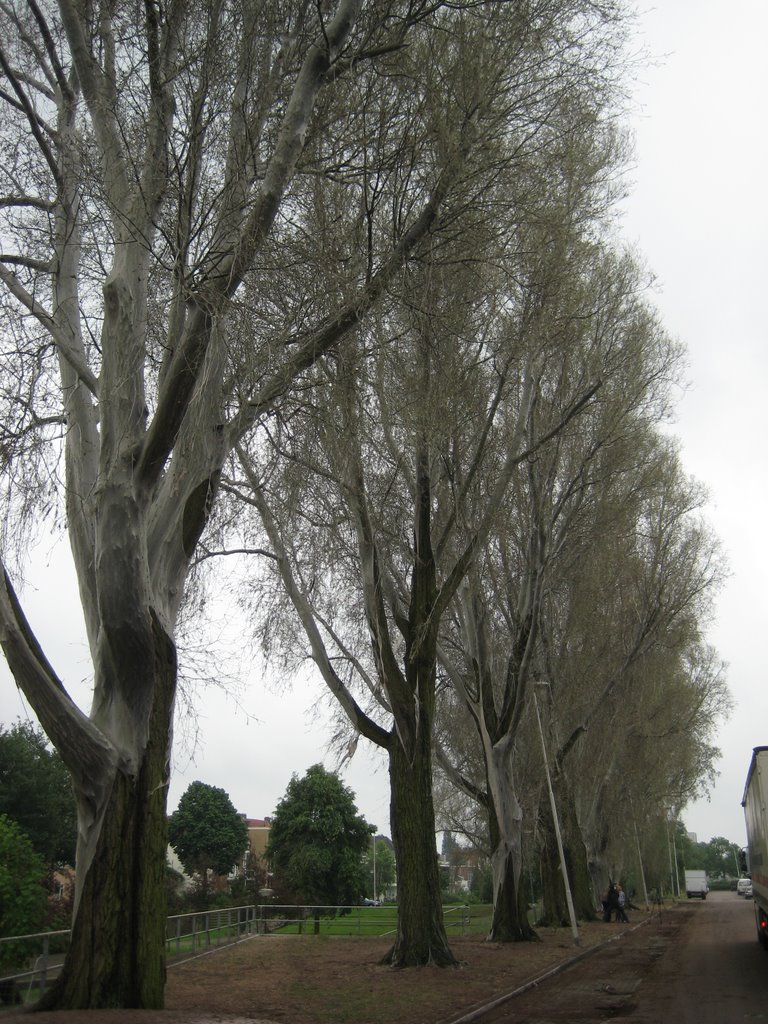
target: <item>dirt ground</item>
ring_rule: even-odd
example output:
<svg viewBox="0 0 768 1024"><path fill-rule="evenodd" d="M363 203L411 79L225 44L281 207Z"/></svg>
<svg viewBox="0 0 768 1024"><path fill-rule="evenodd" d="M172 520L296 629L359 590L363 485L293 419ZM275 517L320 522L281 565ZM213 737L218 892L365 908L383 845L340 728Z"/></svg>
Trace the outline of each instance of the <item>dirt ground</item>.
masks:
<svg viewBox="0 0 768 1024"><path fill-rule="evenodd" d="M453 937L450 945L462 966L444 969L429 967L396 972L380 963L389 946L388 940L338 937L290 936L255 937L186 961L169 964L165 1011L75 1011L34 1014L34 1024L208 1024L243 1022L307 1024L392 1024L448 1024L503 994L543 976L583 951L604 943L631 942L637 928L648 921L643 913L635 912L629 925L590 923L580 927L580 948L575 947L570 929L539 930L540 942L500 946L487 943L480 937ZM2 1013L2 1024L30 1023L29 1015Z"/></svg>

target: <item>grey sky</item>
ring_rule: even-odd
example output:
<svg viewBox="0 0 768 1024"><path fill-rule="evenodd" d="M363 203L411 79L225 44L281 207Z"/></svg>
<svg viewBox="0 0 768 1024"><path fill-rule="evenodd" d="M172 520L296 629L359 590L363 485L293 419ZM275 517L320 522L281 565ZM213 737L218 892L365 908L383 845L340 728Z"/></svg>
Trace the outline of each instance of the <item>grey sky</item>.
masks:
<svg viewBox="0 0 768 1024"><path fill-rule="evenodd" d="M681 397L675 433L682 439L685 469L707 486L711 497L707 515L720 538L732 573L720 600L709 637L729 665L728 679L736 702L734 714L717 739L723 753L718 781L710 802L700 801L684 811L685 824L703 840L719 834L745 842L741 797L753 746L768 742L768 690L765 685L766 580L768 563L764 524L768 487L763 409L768 378L768 350L764 304L766 292L768 209L764 180L768 161L765 121L768 74L763 48L768 30L768 8L756 0L666 0L640 18L647 45L663 62L644 73L636 95L640 110L635 122L637 157L636 184L626 212L625 234L637 242L658 279L657 303L668 329L689 347L689 390Z"/></svg>

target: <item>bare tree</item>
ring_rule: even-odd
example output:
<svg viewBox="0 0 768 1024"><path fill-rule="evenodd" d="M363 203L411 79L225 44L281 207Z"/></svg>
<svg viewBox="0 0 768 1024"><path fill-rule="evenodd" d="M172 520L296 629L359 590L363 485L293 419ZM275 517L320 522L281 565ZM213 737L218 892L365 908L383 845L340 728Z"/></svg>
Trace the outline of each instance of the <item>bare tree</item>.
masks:
<svg viewBox="0 0 768 1024"><path fill-rule="evenodd" d="M577 885L585 900L594 902L607 885L609 853L615 818L627 809L628 780L641 777L630 764L656 766L634 796L636 808L657 802L667 806L682 804L708 776L715 753L708 738L728 706L727 691L713 651L704 657L701 638L724 571L717 544L699 513L702 491L683 476L675 454L661 438L654 458L646 450L634 497L627 493L618 505L610 498L599 520L603 548L593 548L589 562L575 563L567 585L551 603L542 621L547 650L545 677L550 683L553 770L559 805L569 810L568 835ZM549 879L548 918L559 921L565 914L555 858L545 856L544 875ZM608 530L605 515L620 529ZM705 713L694 718L690 713L693 706ZM544 830L551 828L543 811ZM651 776L659 780L657 789L651 785Z"/></svg>
<svg viewBox="0 0 768 1024"><path fill-rule="evenodd" d="M473 112L464 107L436 139L407 45L423 54L473 14L476 4L415 2L320 4L207 0L146 4L139 19L132 5L91 6L72 0L3 2L0 225L2 301L2 466L6 478L3 557L39 514L62 515L69 535L93 665L93 703L89 714L74 704L28 626L6 568L0 598L3 650L15 678L72 774L79 814L76 907L71 945L61 980L45 1002L60 1007L161 1006L163 1001L165 816L169 750L177 676L175 627L195 549L211 514L227 454L372 307L431 228L468 158ZM337 286L319 289L311 271L313 249L333 255ZM334 251L334 211L341 207L357 227L345 252ZM259 295L260 323L245 313Z"/></svg>
<svg viewBox="0 0 768 1024"><path fill-rule="evenodd" d="M270 438L270 449L242 450L243 468L286 592L324 677L357 731L388 751L392 789L392 831L398 862L400 922L391 962L452 962L439 919L431 782L431 724L434 717L437 641L440 623L504 507L505 496L520 467L580 412L600 386L600 360L570 363L569 384L540 420L532 416L539 394L537 378L552 355L562 306L549 310L549 292L569 292L568 247L562 244L564 220L578 217L586 224L608 200L611 189L588 187L607 166L605 147L617 141L600 118L604 66L550 20L552 7L541 20L536 38L514 16L488 21L508 33L491 44L488 32L470 63L471 34L450 41L449 52L463 57L440 82L457 106L474 100L478 83L482 96L477 119L484 129L478 143L490 149L463 201L445 207L441 226L390 302L342 354L346 362L325 361L316 396L304 396L304 423L289 421ZM297 644L280 605L264 626L269 635ZM386 715L375 720L350 685L354 675ZM583 181L568 172L572 162L586 168L592 159ZM590 128L596 121L605 131L600 146ZM469 67L491 70L468 78ZM568 193L581 190L587 197L571 200ZM364 634L348 624L366 624Z"/></svg>
<svg viewBox="0 0 768 1024"><path fill-rule="evenodd" d="M440 920L431 781L438 641L441 622L502 514L521 468L587 407L600 385L598 359L574 370L545 413L534 417L545 366L554 362L557 343L545 341L548 318L566 317L543 302L537 273L526 279L527 249L499 275L481 255L496 244L474 224L456 236L462 246L471 238L473 260L459 253L456 242L439 236L419 268L412 270L397 301L372 318L353 346L350 338L333 361L324 361L315 396L304 396L303 418L273 433L269 447L242 453L242 465L288 597L322 674L357 732L386 750L390 765L393 840L398 863L399 932L390 958L394 964L451 960ZM264 622L271 636L285 629L285 609L281 605ZM374 718L351 684L354 678L385 713ZM549 267L545 254L537 250L531 262ZM285 646L299 643L289 627Z"/></svg>
<svg viewBox="0 0 768 1024"><path fill-rule="evenodd" d="M489 544L462 589L452 630L445 633L440 651L442 664L477 730L485 766L485 779L477 794L489 810L494 878L494 914L490 937L500 941L513 941L533 936L520 890L523 812L515 779L514 751L528 712L531 680L543 677L545 666L541 643L541 620L561 562L579 552L588 557L582 537L591 510L604 490L616 485L615 478L633 475L636 467L634 446L647 434L649 419L656 416L674 370L676 356L643 298L643 277L629 258L619 259L601 246L573 240L567 248L569 274L555 274L537 293L537 302L548 311L539 324L540 351L534 366L534 397L527 412L527 429L532 436L557 417L590 375L602 382L591 406L530 460L509 491ZM453 778L469 792L478 787L459 772ZM593 533L589 541L598 546L602 539ZM488 486L487 481L478 480L478 490ZM449 757L442 764L450 772Z"/></svg>

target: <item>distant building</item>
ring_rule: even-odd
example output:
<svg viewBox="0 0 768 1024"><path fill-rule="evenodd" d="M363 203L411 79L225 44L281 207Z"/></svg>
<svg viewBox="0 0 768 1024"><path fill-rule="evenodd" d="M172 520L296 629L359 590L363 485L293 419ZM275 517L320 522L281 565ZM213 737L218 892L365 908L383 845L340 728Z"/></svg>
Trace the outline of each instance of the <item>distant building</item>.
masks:
<svg viewBox="0 0 768 1024"><path fill-rule="evenodd" d="M262 819L246 817L249 845L244 858L243 868L246 878L253 877L257 872L266 875L267 869L266 850L271 824L271 817L266 817Z"/></svg>
<svg viewBox="0 0 768 1024"><path fill-rule="evenodd" d="M54 868L53 874L51 898L60 901L70 901L74 896L76 876L74 868L68 865Z"/></svg>
<svg viewBox="0 0 768 1024"><path fill-rule="evenodd" d="M183 865L174 848L168 844L166 852L166 862L171 869L182 876L182 884L185 888L190 884L191 879L186 873Z"/></svg>
<svg viewBox="0 0 768 1024"><path fill-rule="evenodd" d="M487 858L485 854L474 848L455 845L448 845L448 852L439 858L439 866L446 879L446 887L450 890L458 892L470 890L474 874L486 864Z"/></svg>

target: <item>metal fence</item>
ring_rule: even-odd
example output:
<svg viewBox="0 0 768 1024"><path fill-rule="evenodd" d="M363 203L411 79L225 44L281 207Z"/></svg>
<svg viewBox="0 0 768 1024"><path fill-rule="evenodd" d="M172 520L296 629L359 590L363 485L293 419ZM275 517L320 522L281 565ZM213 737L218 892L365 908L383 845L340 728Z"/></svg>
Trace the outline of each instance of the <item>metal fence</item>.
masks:
<svg viewBox="0 0 768 1024"><path fill-rule="evenodd" d="M7 953L9 959L26 964L25 968L10 975L0 969L0 1005L17 1005L34 1001L43 993L49 980L57 975L64 958L70 935L70 929L0 938L0 962L4 961Z"/></svg>
<svg viewBox="0 0 768 1024"><path fill-rule="evenodd" d="M397 927L397 906L306 906L263 904L175 915L166 919L166 951L170 965L252 936L276 934L312 935L316 934L379 937L393 935ZM42 995L48 983L57 977L66 953L70 932L63 930L0 939L0 962L5 961L9 943L14 945L12 957L25 967L0 977L0 1005L31 1003ZM466 934L470 927L470 909L466 906L451 906L444 909L445 926L449 934Z"/></svg>
<svg viewBox="0 0 768 1024"><path fill-rule="evenodd" d="M166 951L169 956L191 955L233 942L256 933L258 909L254 904L240 907L189 913L168 917L166 927Z"/></svg>
<svg viewBox="0 0 768 1024"><path fill-rule="evenodd" d="M394 903L379 906L307 906L265 904L257 907L256 933L264 935L276 933L306 935L316 934L379 937L389 936L396 932L398 909ZM446 930L453 934L465 934L469 925L469 908L465 906L445 907L444 916Z"/></svg>

